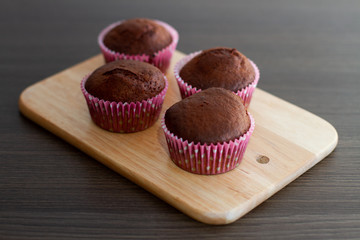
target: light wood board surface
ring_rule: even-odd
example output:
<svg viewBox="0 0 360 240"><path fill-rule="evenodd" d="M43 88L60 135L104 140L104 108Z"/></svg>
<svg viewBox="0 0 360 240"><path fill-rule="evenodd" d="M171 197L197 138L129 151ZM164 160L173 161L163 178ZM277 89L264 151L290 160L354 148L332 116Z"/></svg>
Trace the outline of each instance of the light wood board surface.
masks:
<svg viewBox="0 0 360 240"><path fill-rule="evenodd" d="M255 90L249 110L254 117L256 122L255 130L250 141L243 160L239 167L229 173L213 176L201 176L185 172L173 164L170 160L164 136L158 119L155 125L145 131L129 134L120 134L108 132L99 128L92 122L83 96L80 89L80 82L85 75L104 63L102 55L98 55L50 77L31 86L24 90L19 99L19 108L24 115L75 146L110 168L141 186L186 214L199 221L210 224L228 224L238 219L285 186L327 156L336 147L338 138L336 130L329 123L315 115L259 89ZM168 72L169 87L163 107L163 112L174 103L180 100L180 94L171 71ZM174 53L171 67L184 55L178 51ZM269 163L261 163L261 155L269 159Z"/></svg>

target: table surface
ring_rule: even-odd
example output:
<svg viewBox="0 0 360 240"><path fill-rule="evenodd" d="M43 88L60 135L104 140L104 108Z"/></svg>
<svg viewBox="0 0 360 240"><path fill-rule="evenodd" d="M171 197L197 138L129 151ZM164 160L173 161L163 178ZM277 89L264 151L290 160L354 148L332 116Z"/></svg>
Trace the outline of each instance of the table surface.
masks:
<svg viewBox="0 0 360 240"><path fill-rule="evenodd" d="M0 75L2 86L0 90L0 109L2 113L0 129L0 239L117 239L121 238L162 239L190 239L194 238L225 239L360 239L360 97L358 93L360 89L360 1L279 1L154 1L30 1L6 0L0 2ZM223 226L212 226L195 221L123 177L110 170L74 147L30 121L19 113L17 102L20 94L26 87L42 79L99 53L96 38L99 31L108 24L118 20L135 17L156 18L167 22L179 30L180 40L178 50L187 53L216 46L227 46L236 48L255 61L261 70L260 88L301 107L329 121L338 130L339 142L334 152L307 172L235 223Z"/></svg>

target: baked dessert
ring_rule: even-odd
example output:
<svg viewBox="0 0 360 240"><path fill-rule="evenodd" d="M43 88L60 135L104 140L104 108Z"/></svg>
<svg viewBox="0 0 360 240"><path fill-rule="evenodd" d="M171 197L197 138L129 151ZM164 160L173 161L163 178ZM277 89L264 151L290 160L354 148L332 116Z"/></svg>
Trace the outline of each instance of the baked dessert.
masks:
<svg viewBox="0 0 360 240"><path fill-rule="evenodd" d="M211 88L205 90L182 100L182 101L176 103L167 110L165 116L165 123L169 131L173 133L179 137L195 143L208 144L228 141L239 137L248 131L250 127L250 119L243 104L242 99L231 91L220 88Z"/></svg>
<svg viewBox="0 0 360 240"><path fill-rule="evenodd" d="M234 48L219 47L217 48L213 48L191 54L178 62L175 67L174 72L183 98L184 98L202 90L213 87L221 87L232 91L242 97L246 106L250 103L250 99L259 79L259 71L256 65L244 55Z"/></svg>
<svg viewBox="0 0 360 240"><path fill-rule="evenodd" d="M143 130L153 125L159 116L167 89L168 85L166 78L160 70L150 64L142 62L130 60L120 60L108 63L100 67L87 77L85 77L81 83L81 89L86 99L91 117L95 124L104 129L114 132L135 132Z"/></svg>
<svg viewBox="0 0 360 240"><path fill-rule="evenodd" d="M143 18L133 19L127 20L118 25L112 29L105 35L104 40L104 44L110 49L116 52L120 52L133 55L138 54L144 54L151 55L159 51L164 48L170 44L172 40L172 36L166 29L166 28L152 20Z"/></svg>
<svg viewBox="0 0 360 240"><path fill-rule="evenodd" d="M134 102L148 99L153 97L160 93L165 87L165 81L163 73L157 68L147 63L130 60L116 60L118 61L111 62L102 66L93 72L88 78L85 85L85 89L94 96L112 102Z"/></svg>
<svg viewBox="0 0 360 240"><path fill-rule="evenodd" d="M221 87L236 92L245 87L255 80L255 71L248 58L234 48L223 48L214 48L203 51L198 55L191 59L180 71L180 77L189 84L194 87L204 90L211 87Z"/></svg>
<svg viewBox="0 0 360 240"><path fill-rule="evenodd" d="M161 21L142 18L136 18L117 22L110 25L100 32L98 39L98 42L106 62L110 62L120 59L128 59L147 62L157 67L164 72L166 71L170 64L170 60L178 42L178 34L176 30L166 23Z"/></svg>
<svg viewBox="0 0 360 240"><path fill-rule="evenodd" d="M176 165L185 170L194 173L209 175L223 173L232 170L240 163L255 125L254 120L248 112L242 102L242 99L231 91L221 88L209 88L182 100L176 103L167 110L162 120L162 125L168 145L171 159Z"/></svg>

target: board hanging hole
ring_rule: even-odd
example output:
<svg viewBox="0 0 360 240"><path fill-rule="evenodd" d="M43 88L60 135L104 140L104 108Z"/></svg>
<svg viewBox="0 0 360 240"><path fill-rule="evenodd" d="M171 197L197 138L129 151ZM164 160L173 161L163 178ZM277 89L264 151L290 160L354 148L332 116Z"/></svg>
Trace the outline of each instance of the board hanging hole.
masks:
<svg viewBox="0 0 360 240"><path fill-rule="evenodd" d="M256 159L257 162L261 164L266 164L270 161L269 157L263 155L259 155Z"/></svg>

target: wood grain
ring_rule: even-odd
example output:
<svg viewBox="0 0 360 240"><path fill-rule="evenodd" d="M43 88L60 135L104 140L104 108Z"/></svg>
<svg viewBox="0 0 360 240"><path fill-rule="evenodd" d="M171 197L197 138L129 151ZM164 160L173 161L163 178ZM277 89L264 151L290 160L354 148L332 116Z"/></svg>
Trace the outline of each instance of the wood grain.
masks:
<svg viewBox="0 0 360 240"><path fill-rule="evenodd" d="M195 219L208 224L228 224L238 219L285 186L321 160L333 150L337 143L337 132L331 125L324 120L304 110L259 89L256 90L249 110L254 116L256 123L256 128L249 144L242 163L238 168L228 173L215 176L201 176L185 172L174 165L169 158L168 152L159 121L148 130L131 134L117 134L105 131L95 126L90 117L79 86L82 77L104 63L102 56L98 55L31 86L22 93L19 100L19 106L22 113L37 123L80 149L104 164ZM174 103L180 100L179 92L173 75L170 71L167 76L169 80L169 89L164 103L163 112ZM177 51L172 60L172 66L184 55ZM261 156L265 156L271 160L263 165L256 160Z"/></svg>
<svg viewBox="0 0 360 240"><path fill-rule="evenodd" d="M44 239L48 240L81 239L245 239L250 240L267 239L271 240L360 239L360 174L360 127L360 80L360 6L358 0L338 1L334 0L292 1L283 0L263 1L218 1L214 0L180 1L109 0L105 2L92 0L62 1L38 0L34 1L4 0L0 2L0 29L3 34L0 40L0 111L0 239ZM234 223L221 226L206 225L194 220L132 182L111 170L70 144L41 127L19 113L18 104L19 94L27 87L51 75L99 53L96 38L99 30L120 18L147 17L160 19L169 23L179 31L180 37L178 49L186 53L217 46L235 47L256 62L261 70L260 88L317 115L331 123L337 130L340 142L332 153L290 184Z"/></svg>

